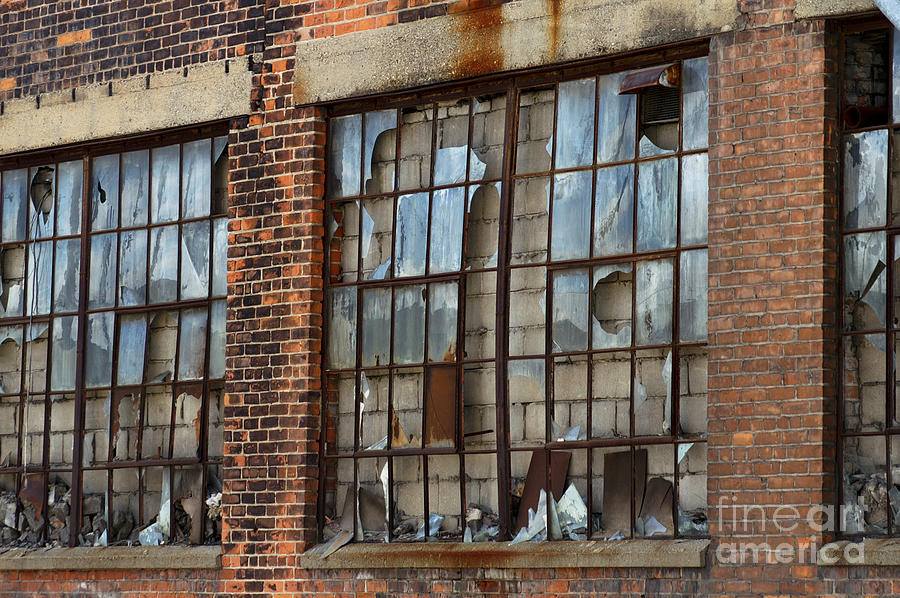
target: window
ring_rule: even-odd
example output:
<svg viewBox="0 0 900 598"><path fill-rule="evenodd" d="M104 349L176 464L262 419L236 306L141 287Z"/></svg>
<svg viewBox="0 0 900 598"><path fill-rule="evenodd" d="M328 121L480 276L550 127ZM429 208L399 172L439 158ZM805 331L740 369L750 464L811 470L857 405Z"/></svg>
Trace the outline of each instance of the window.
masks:
<svg viewBox="0 0 900 598"><path fill-rule="evenodd" d="M849 29L844 38L841 237L842 243L842 308L840 317L842 378L839 406L839 504L841 508L841 531L850 534L896 534L900 529L900 468L900 416L897 399L898 311L900 240L900 195L897 144L900 139L900 70L900 48L895 30L869 27Z"/></svg>
<svg viewBox="0 0 900 598"><path fill-rule="evenodd" d="M219 542L221 527L220 512L225 309L227 141L219 128L8 159L0 163L0 240L2 293L0 297L0 543L7 545L97 545Z"/></svg>
<svg viewBox="0 0 900 598"><path fill-rule="evenodd" d="M326 338L319 522L326 553L349 541L413 541L427 537L455 541L531 540L706 535L707 144L708 60L701 58L677 59L653 69L600 73L590 69L509 79L488 87L385 103L370 112L351 107L333 113L329 123L327 195Z"/></svg>

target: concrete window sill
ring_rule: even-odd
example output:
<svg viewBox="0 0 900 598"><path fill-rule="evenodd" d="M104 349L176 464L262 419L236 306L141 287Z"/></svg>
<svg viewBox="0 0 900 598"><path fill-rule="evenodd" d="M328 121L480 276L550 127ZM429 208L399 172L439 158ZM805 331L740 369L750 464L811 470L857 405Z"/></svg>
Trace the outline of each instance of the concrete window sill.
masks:
<svg viewBox="0 0 900 598"><path fill-rule="evenodd" d="M861 541L862 551L857 550L854 546L848 553L844 550L851 541L837 541L819 548L818 566L900 566L900 539L865 539Z"/></svg>
<svg viewBox="0 0 900 598"><path fill-rule="evenodd" d="M617 541L552 542L511 545L507 543L435 543L387 544L349 544L324 559L317 555L301 555L299 566L305 569L374 569L397 568L543 568L576 567L595 568L602 567L625 568L702 568L706 566L706 554L710 540L624 540Z"/></svg>
<svg viewBox="0 0 900 598"><path fill-rule="evenodd" d="M75 570L150 569L217 569L221 567L221 546L147 546L87 547L35 549L15 548L0 552L0 571Z"/></svg>

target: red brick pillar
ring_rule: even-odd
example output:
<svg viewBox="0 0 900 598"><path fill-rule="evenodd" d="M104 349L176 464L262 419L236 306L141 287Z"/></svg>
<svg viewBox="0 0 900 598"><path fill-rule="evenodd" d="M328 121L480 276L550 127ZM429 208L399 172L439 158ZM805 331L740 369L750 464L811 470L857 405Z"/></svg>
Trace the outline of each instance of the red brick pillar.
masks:
<svg viewBox="0 0 900 598"><path fill-rule="evenodd" d="M709 492L712 538L709 595L818 595L827 591L816 567L810 564L810 552L823 543L823 534L808 524L809 507L834 504L834 446L836 382L837 149L836 88L838 38L824 21L794 21L791 0L741 2L743 30L714 37L711 46L709 245Z"/></svg>

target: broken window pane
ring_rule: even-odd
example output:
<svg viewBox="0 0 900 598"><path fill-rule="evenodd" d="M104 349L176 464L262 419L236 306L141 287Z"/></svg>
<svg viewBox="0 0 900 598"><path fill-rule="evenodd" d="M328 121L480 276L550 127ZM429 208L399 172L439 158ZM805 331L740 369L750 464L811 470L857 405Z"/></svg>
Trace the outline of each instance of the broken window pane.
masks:
<svg viewBox="0 0 900 598"><path fill-rule="evenodd" d="M501 183L495 183L469 187L468 212L468 217L465 223L466 229L466 269L475 269L493 267L497 266L499 226L499 216Z"/></svg>
<svg viewBox="0 0 900 598"><path fill-rule="evenodd" d="M395 288L394 328L394 363L422 363L424 359L425 296L425 285L413 285ZM354 321L352 329L356 330Z"/></svg>
<svg viewBox="0 0 900 598"><path fill-rule="evenodd" d="M7 317L23 315L25 295L25 257L26 253L24 244L0 248L0 260L2 260L2 290L0 296L2 310L0 313Z"/></svg>
<svg viewBox="0 0 900 598"><path fill-rule="evenodd" d="M178 219L179 205L180 147L175 145L153 149L151 155L152 164L151 187L151 223L174 221Z"/></svg>
<svg viewBox="0 0 900 598"><path fill-rule="evenodd" d="M138 459L138 447L141 424L141 394L137 392L121 392L114 392L111 404L107 403L106 410L112 409L112 422L111 435L113 451L113 459L117 461L134 460Z"/></svg>
<svg viewBox="0 0 900 598"><path fill-rule="evenodd" d="M122 154L121 218L123 227L134 226L143 226L147 224L149 204L148 199L149 170L150 156L149 150L140 150Z"/></svg>
<svg viewBox="0 0 900 598"><path fill-rule="evenodd" d="M559 83L558 112L556 130L557 143L556 168L560 169L587 165L593 163L593 134L595 103L595 88L596 82L594 78Z"/></svg>
<svg viewBox="0 0 900 598"><path fill-rule="evenodd" d="M886 372L884 335L850 335L843 338L843 413L844 431L849 432L862 432L881 431L885 429L886 405Z"/></svg>
<svg viewBox="0 0 900 598"><path fill-rule="evenodd" d="M634 191L634 172L631 164L597 169L596 202L594 213L594 225L593 256L600 257L627 253L632 251Z"/></svg>
<svg viewBox="0 0 900 598"><path fill-rule="evenodd" d="M422 367L395 369L393 376L393 384L392 407L396 416L396 420L391 422L389 429L390 434L391 448L405 448L422 445L422 424L424 408L423 399L425 392L425 376ZM388 433L382 424L380 437ZM383 422L387 425L387 417L385 412ZM379 400L379 410L382 404ZM367 403L367 411L370 408Z"/></svg>
<svg viewBox="0 0 900 598"><path fill-rule="evenodd" d="M588 395L588 355L575 355L555 358L553 364L553 405L550 442L556 442L581 440L587 438L586 422L587 418L587 403L585 399Z"/></svg>
<svg viewBox="0 0 900 598"><path fill-rule="evenodd" d="M71 467L73 461L73 446L75 436L70 422L74 422L75 402L75 397L71 395L51 395L49 419L50 426L49 459L50 465Z"/></svg>
<svg viewBox="0 0 900 598"><path fill-rule="evenodd" d="M454 282L432 284L429 286L428 309L428 361L456 361L457 322L458 308L458 283Z"/></svg>
<svg viewBox="0 0 900 598"><path fill-rule="evenodd" d="M371 195L392 191L394 187L395 172L397 113L395 109L386 111L366 113L365 119L364 194Z"/></svg>
<svg viewBox="0 0 900 598"><path fill-rule="evenodd" d="M184 144L182 154L182 173L181 177L182 209L182 218L190 218L206 216L210 214L212 169L211 160L211 139L202 139Z"/></svg>
<svg viewBox="0 0 900 598"><path fill-rule="evenodd" d="M83 466L91 466L109 461L110 415L111 406L109 392L86 392L84 414L84 438L82 447L83 461ZM124 422L127 427L128 424L127 417Z"/></svg>
<svg viewBox="0 0 900 598"><path fill-rule="evenodd" d="M209 378L213 379L225 377L226 315L226 302L223 300L212 302L210 318L210 341Z"/></svg>
<svg viewBox="0 0 900 598"><path fill-rule="evenodd" d="M31 243L28 248L28 268L26 286L27 304L26 313L32 315L46 314L50 312L53 263L53 241Z"/></svg>
<svg viewBox="0 0 900 598"><path fill-rule="evenodd" d="M110 386L113 352L114 313L108 312L88 315L87 327L87 343L85 355L85 379L87 387Z"/></svg>
<svg viewBox="0 0 900 598"><path fill-rule="evenodd" d="M328 247L330 264L330 282L356 282L358 278L358 266L359 256L358 252L360 217L359 201L331 205L331 216L328 226ZM368 221L372 223L370 216ZM371 226L368 233L371 234Z"/></svg>
<svg viewBox="0 0 900 598"><path fill-rule="evenodd" d="M399 171L399 189L415 189L428 187L431 182L431 161L433 106L428 104L424 106L405 108L401 112L401 141Z"/></svg>
<svg viewBox="0 0 900 598"><path fill-rule="evenodd" d="M397 277L421 275L425 273L427 244L428 214L429 205L428 193L418 193L410 195L403 195L399 197L397 206L395 247L396 273ZM388 222L386 230L390 230L390 222Z"/></svg>
<svg viewBox="0 0 900 598"><path fill-rule="evenodd" d="M397 457L392 459L393 469L393 488L391 488L394 510L393 516L397 541L409 541L416 538L420 529L424 539L426 520L430 516L425 510L424 487L425 483L422 462L423 457L415 456ZM367 539L372 534L367 533ZM382 470L376 469L376 473Z"/></svg>
<svg viewBox="0 0 900 598"><path fill-rule="evenodd" d="M706 341L708 336L707 323L708 301L707 296L708 282L707 278L708 260L708 253L706 249L686 252L680 255L679 318L680 340L683 342Z"/></svg>
<svg viewBox="0 0 900 598"><path fill-rule="evenodd" d="M81 229L82 190L83 184L83 164L81 160L76 160L58 165L57 180L57 235L79 234Z"/></svg>
<svg viewBox="0 0 900 598"><path fill-rule="evenodd" d="M500 178L502 167L506 112L506 97L504 93L492 96L481 96L473 99L472 132L472 147L470 153L470 167L469 180L474 181Z"/></svg>
<svg viewBox="0 0 900 598"><path fill-rule="evenodd" d="M24 425L25 429L25 436L23 444L23 464L27 466L41 466L43 459L45 404L45 397L41 395L37 396L29 395L25 401ZM31 474L30 480L26 481L26 487L31 480L41 480L41 474Z"/></svg>
<svg viewBox="0 0 900 598"><path fill-rule="evenodd" d="M111 307L115 305L115 284L117 249L117 234L113 233L91 236L91 243L89 287L89 308L96 308Z"/></svg>
<svg viewBox="0 0 900 598"><path fill-rule="evenodd" d="M356 347L357 312L357 289L352 287L330 289L330 308L328 326L329 333L327 355L328 367L335 368L350 368L355 365Z"/></svg>
<svg viewBox="0 0 900 598"><path fill-rule="evenodd" d="M177 300L178 254L178 226L166 226L150 229L151 244L150 249L150 279L149 294L151 303L171 302Z"/></svg>
<svg viewBox="0 0 900 598"><path fill-rule="evenodd" d="M362 297L363 308L362 323L362 366L387 365L389 361L390 341L391 289L375 288L363 290Z"/></svg>
<svg viewBox="0 0 900 598"><path fill-rule="evenodd" d="M391 196L362 201L361 224L361 242L363 279L383 279L391 277L391 255L393 242L392 237L394 210L394 201ZM422 246L421 266L424 270L424 251L426 224L421 224L421 239L417 237L403 242L404 246L417 247L416 242ZM407 208L425 201L427 211L427 194L418 194L404 197L414 198L425 197L417 200L410 199ZM397 219L398 239L400 235L400 225L401 217L398 212ZM406 227L414 226L417 222L403 222ZM412 228L410 234L420 229ZM410 218L416 214L409 214Z"/></svg>
<svg viewBox="0 0 900 598"><path fill-rule="evenodd" d="M208 403L208 453L210 457L222 457L224 446L224 390L219 384L210 389L210 393ZM221 471L215 480L210 480L210 483L218 482L221 489Z"/></svg>
<svg viewBox="0 0 900 598"><path fill-rule="evenodd" d="M591 291L590 303L592 328L592 344L594 349L600 349L630 346L632 333L631 306L633 277L631 262L595 267L593 277L594 285Z"/></svg>
<svg viewBox="0 0 900 598"><path fill-rule="evenodd" d="M48 340L51 333L48 323L44 322L25 326L25 332L26 355L24 361L26 368L25 383L27 390L37 393L45 391L47 382L48 346Z"/></svg>
<svg viewBox="0 0 900 598"><path fill-rule="evenodd" d="M509 355L531 355L543 353L545 349L546 302L545 298L546 282L546 268L535 268L513 269L510 273L509 342Z"/></svg>
<svg viewBox="0 0 900 598"><path fill-rule="evenodd" d="M2 208L3 220L1 241L6 242L24 240L26 235L26 201L28 193L28 169L20 169L2 172Z"/></svg>
<svg viewBox="0 0 900 598"><path fill-rule="evenodd" d="M81 264L80 260L81 242L79 238L56 241L53 308L55 313L76 311L78 309L79 293L80 269Z"/></svg>
<svg viewBox="0 0 900 598"><path fill-rule="evenodd" d="M206 353L207 327L207 308L202 308L183 310L181 315L179 336L180 338L178 380L191 380L203 378Z"/></svg>
<svg viewBox="0 0 900 598"><path fill-rule="evenodd" d="M676 245L677 218L678 162L675 158L642 163L638 166L637 251L649 251L673 247Z"/></svg>
<svg viewBox="0 0 900 598"><path fill-rule="evenodd" d="M435 191L433 197L429 258L429 265L428 269L430 274L457 271L461 269L461 263L465 194L465 187L457 187Z"/></svg>
<svg viewBox="0 0 900 598"><path fill-rule="evenodd" d="M6 326L0 328L0 394L13 393L19 392L21 384L22 352L23 337L24 329L20 326ZM4 425L4 414L0 412L0 428ZM0 453L0 467L6 455Z"/></svg>
<svg viewBox="0 0 900 598"><path fill-rule="evenodd" d="M91 189L91 231L112 229L118 226L119 171L119 154L96 157L93 162Z"/></svg>
<svg viewBox="0 0 900 598"><path fill-rule="evenodd" d="M182 224L181 281L180 300L200 298L205 298L209 296L209 258L210 226L208 221L201 221Z"/></svg>
<svg viewBox="0 0 900 598"><path fill-rule="evenodd" d="M852 437L843 439L843 474L841 516L841 531L848 533L886 533L888 514L888 486L885 479L886 469L886 447L885 436L876 437Z"/></svg>
<svg viewBox="0 0 900 598"><path fill-rule="evenodd" d="M464 426L464 441L466 450L477 449L491 449L496 447L496 432L497 426L495 406L496 368L491 364L470 364L465 366L463 382Z"/></svg>
<svg viewBox="0 0 900 598"><path fill-rule="evenodd" d="M359 448L363 450L383 450L386 446L386 436L388 432L388 399L390 391L390 373L386 370L369 370L361 380L359 423L360 422ZM421 407L420 402L413 394L395 387L394 392L404 396L415 403L414 411ZM408 374L410 370L400 370ZM421 391L421 382L417 387Z"/></svg>
<svg viewBox="0 0 900 598"><path fill-rule="evenodd" d="M466 178L467 163L469 159L468 142L469 102L467 99L456 102L447 102L439 104L438 113L436 141L437 145L434 166L434 175L433 186L439 186L464 182Z"/></svg>
<svg viewBox="0 0 900 598"><path fill-rule="evenodd" d="M133 385L140 384L143 380L147 334L147 322L145 313L136 315L120 315L120 324L118 345L117 385Z"/></svg>
<svg viewBox="0 0 900 598"><path fill-rule="evenodd" d="M172 458L194 458L198 456L199 450L199 438L202 427L200 423L200 417L202 401L202 386L198 385L180 389L174 405L175 413L175 424L173 449Z"/></svg>
<svg viewBox="0 0 900 598"><path fill-rule="evenodd" d="M679 357L680 363L679 377L680 387L679 414L680 434L686 437L705 437L707 432L707 393L708 367L707 348L681 348Z"/></svg>
<svg viewBox="0 0 900 598"><path fill-rule="evenodd" d="M551 166L551 157L553 149L553 134L555 94L553 87L523 91L520 95L517 139L516 168L517 174L548 171Z"/></svg>
<svg viewBox="0 0 900 598"><path fill-rule="evenodd" d="M509 360L508 367L509 424L511 446L535 445L543 443L546 437L545 422L545 408L546 390L545 363L543 359L532 359L530 360Z"/></svg>
<svg viewBox="0 0 900 598"><path fill-rule="evenodd" d="M845 229L866 228L884 225L886 221L888 130L879 130L847 135L844 141L843 208L844 224Z"/></svg>
<svg viewBox="0 0 900 598"><path fill-rule="evenodd" d="M708 100L709 78L709 60L706 56L683 61L682 73L682 93L683 149L687 151L708 147L708 129L709 117Z"/></svg>
<svg viewBox="0 0 900 598"><path fill-rule="evenodd" d="M588 314L590 277L587 268L568 271L558 271L553 274L553 319L552 324L553 352L566 352L586 349L588 340Z"/></svg>
<svg viewBox="0 0 900 598"><path fill-rule="evenodd" d="M511 253L511 263L516 264L542 262L546 260L547 252L550 197L550 181L548 177L516 180L514 190Z"/></svg>
<svg viewBox="0 0 900 598"><path fill-rule="evenodd" d="M326 453L331 454L346 454L353 451L356 435L354 431L355 404L355 374L341 374L329 376L327 390L326 432L324 436L326 441Z"/></svg>
<svg viewBox="0 0 900 598"><path fill-rule="evenodd" d="M227 295L227 278L228 220L223 218L212 220L213 234L213 253L212 258L213 262L212 269L213 286L212 296L223 297Z"/></svg>
<svg viewBox="0 0 900 598"><path fill-rule="evenodd" d="M662 87L650 87L643 90L640 96L641 108L641 135L639 143L639 157L649 157L662 155L676 151L679 143L679 105L681 98L680 90L676 88Z"/></svg>
<svg viewBox="0 0 900 598"><path fill-rule="evenodd" d="M428 457L428 502L429 522L423 531L428 538L436 538L440 541L451 541L462 542L462 529L464 522L464 515L460 501L460 457L456 455L439 455Z"/></svg>
<svg viewBox="0 0 900 598"><path fill-rule="evenodd" d="M683 246L705 244L707 240L708 218L708 157L706 153L686 156L682 159L681 206L681 240Z"/></svg>
<svg viewBox="0 0 900 598"><path fill-rule="evenodd" d="M362 158L361 135L362 116L358 114L334 118L330 119L329 144L329 158L328 181L329 197L335 198L356 195L360 193L360 159Z"/></svg>
<svg viewBox="0 0 900 598"><path fill-rule="evenodd" d="M862 330L885 327L886 306L886 276L884 272L886 265L886 238L884 232L872 232L844 236L843 260L844 330Z"/></svg>
<svg viewBox="0 0 900 598"><path fill-rule="evenodd" d="M605 163L633 159L635 151L635 130L636 98L635 94L619 94L619 88L626 73L617 73L599 77L599 91L598 104L600 108L598 114L597 162L601 164Z"/></svg>
<svg viewBox="0 0 900 598"><path fill-rule="evenodd" d="M676 445L676 450L678 465L678 533L687 536L708 535L707 474L707 452L705 443L687 443Z"/></svg>
<svg viewBox="0 0 900 598"><path fill-rule="evenodd" d="M215 215L227 215L229 155L228 157L228 136L220 136L213 139L213 204L212 213Z"/></svg>
<svg viewBox="0 0 900 598"><path fill-rule="evenodd" d="M55 391L60 390L69 390L75 388L75 378L77 342L77 316L56 318L53 320L52 343L52 351L53 367L51 373L51 389Z"/></svg>
<svg viewBox="0 0 900 598"><path fill-rule="evenodd" d="M171 385L153 386L147 388L146 403L141 443L140 458L154 458L167 457L169 453L171 422L172 411L175 403Z"/></svg>
<svg viewBox="0 0 900 598"><path fill-rule="evenodd" d="M671 258L662 260L642 261L637 263L636 272L636 344L642 345L670 343L672 338L673 278L673 264Z"/></svg>
<svg viewBox="0 0 900 598"><path fill-rule="evenodd" d="M662 435L671 433L671 407L672 353L670 348L661 348L639 351L635 353L634 391L633 406L635 421L635 434L640 436L647 435Z"/></svg>
<svg viewBox="0 0 900 598"><path fill-rule="evenodd" d="M634 537L672 537L675 532L675 525L673 521L674 485L674 445L654 445L638 448L635 453L646 449L647 457L646 484L640 501L641 507L635 512Z"/></svg>
<svg viewBox="0 0 900 598"><path fill-rule="evenodd" d="M495 334L496 324L496 280L497 274L493 272L485 272L467 275L465 287L466 291L465 336L464 354L467 359L490 359L494 357L496 340Z"/></svg>
<svg viewBox="0 0 900 598"><path fill-rule="evenodd" d="M35 168L31 168L29 172L29 193L30 197L28 215L30 227L29 237L33 239L38 238L46 238L53 235L54 225L54 216L53 212L55 187L55 167L45 165Z"/></svg>
<svg viewBox="0 0 900 598"><path fill-rule="evenodd" d="M178 312L168 311L153 313L150 319L150 334L149 351L146 368L147 372L146 377L148 382L153 383L167 382L171 380L175 369L175 357L178 329Z"/></svg>
<svg viewBox="0 0 900 598"><path fill-rule="evenodd" d="M555 176L552 209L551 259L556 260L574 259L588 256L590 248L591 198L591 171L578 171Z"/></svg>
<svg viewBox="0 0 900 598"><path fill-rule="evenodd" d="M132 230L122 232L120 237L119 258L119 306L143 305L146 301L147 265L147 230Z"/></svg>
<svg viewBox="0 0 900 598"><path fill-rule="evenodd" d="M626 438L630 436L630 388L632 379L630 354L625 352L594 354L592 361L592 395L591 438Z"/></svg>

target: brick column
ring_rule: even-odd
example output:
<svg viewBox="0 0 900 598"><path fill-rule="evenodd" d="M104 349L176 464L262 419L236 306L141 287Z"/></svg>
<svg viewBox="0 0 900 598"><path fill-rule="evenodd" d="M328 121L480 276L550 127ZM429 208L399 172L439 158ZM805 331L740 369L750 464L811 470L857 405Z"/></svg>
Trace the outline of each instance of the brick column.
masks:
<svg viewBox="0 0 900 598"><path fill-rule="evenodd" d="M741 2L743 30L717 36L711 43L709 274L709 498L712 509L709 595L819 595L825 591L817 569L809 564L811 551L824 537L806 522L810 506L834 504L834 447L836 379L837 150L836 85L838 38L824 21L793 22L792 1ZM721 562L746 544L789 545L795 554L781 564L776 553L760 550L755 564L752 552L744 554L744 565Z"/></svg>

